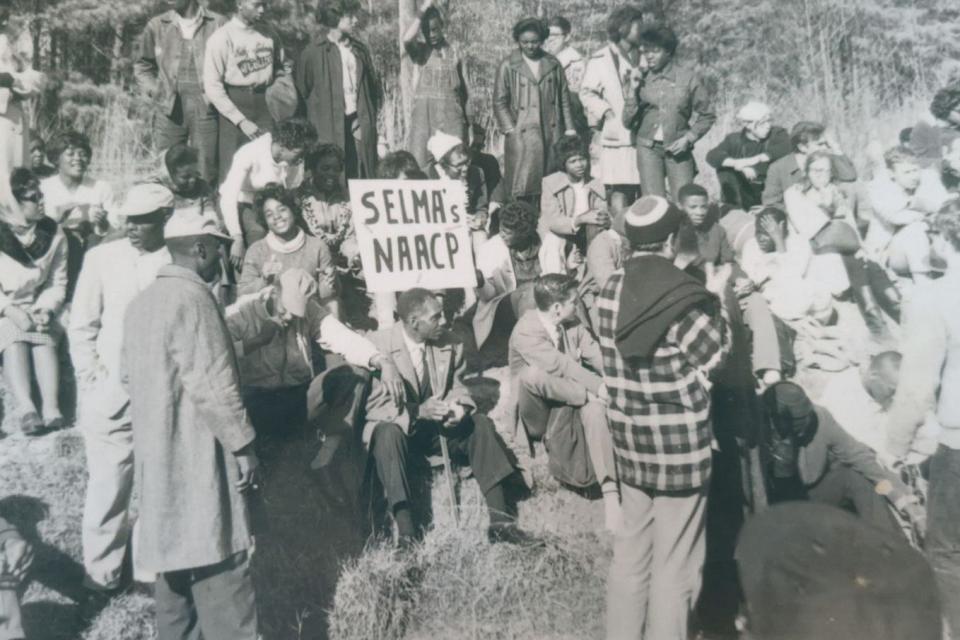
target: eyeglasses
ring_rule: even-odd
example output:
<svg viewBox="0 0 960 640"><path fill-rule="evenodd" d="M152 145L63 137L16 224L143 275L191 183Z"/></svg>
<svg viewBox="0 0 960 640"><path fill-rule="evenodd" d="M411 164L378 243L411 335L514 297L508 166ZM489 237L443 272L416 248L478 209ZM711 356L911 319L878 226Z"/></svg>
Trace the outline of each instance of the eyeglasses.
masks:
<svg viewBox="0 0 960 640"><path fill-rule="evenodd" d="M43 201L43 196L42 192L38 191L30 191L23 194L16 199L21 202L31 202L35 204L38 204Z"/></svg>
<svg viewBox="0 0 960 640"><path fill-rule="evenodd" d="M470 163L469 157L466 159L457 163L446 163L447 167L452 170L462 170L468 167Z"/></svg>

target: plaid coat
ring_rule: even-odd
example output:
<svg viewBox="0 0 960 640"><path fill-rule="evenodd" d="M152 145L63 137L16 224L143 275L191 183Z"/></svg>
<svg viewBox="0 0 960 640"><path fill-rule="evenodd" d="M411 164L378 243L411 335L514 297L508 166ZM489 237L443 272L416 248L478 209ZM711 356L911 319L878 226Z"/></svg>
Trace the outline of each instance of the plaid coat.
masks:
<svg viewBox="0 0 960 640"><path fill-rule="evenodd" d="M624 482L637 488L666 492L677 492L697 489L706 484L710 474L712 433L710 416L711 408L709 376L721 365L732 341L730 325L723 312L710 314L698 307L692 308L674 321L651 359L641 364L626 362L616 347L615 338L624 273L621 268L609 278L598 299L600 340L605 382L611 397L608 413L619 477Z"/></svg>

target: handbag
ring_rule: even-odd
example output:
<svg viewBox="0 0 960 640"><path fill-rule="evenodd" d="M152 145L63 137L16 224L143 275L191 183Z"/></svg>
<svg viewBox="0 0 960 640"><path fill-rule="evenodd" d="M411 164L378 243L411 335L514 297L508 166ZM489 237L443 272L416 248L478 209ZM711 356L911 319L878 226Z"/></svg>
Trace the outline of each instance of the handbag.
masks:
<svg viewBox="0 0 960 640"><path fill-rule="evenodd" d="M298 104L298 94L292 78L289 74L278 75L272 84L266 90L265 99L268 109L275 122L279 122L293 117L297 110Z"/></svg>
<svg viewBox="0 0 960 640"><path fill-rule="evenodd" d="M835 219L830 221L811 238L810 243L813 252L818 255L833 253L844 255L852 255L858 252L861 247L859 236L850 224L842 220Z"/></svg>

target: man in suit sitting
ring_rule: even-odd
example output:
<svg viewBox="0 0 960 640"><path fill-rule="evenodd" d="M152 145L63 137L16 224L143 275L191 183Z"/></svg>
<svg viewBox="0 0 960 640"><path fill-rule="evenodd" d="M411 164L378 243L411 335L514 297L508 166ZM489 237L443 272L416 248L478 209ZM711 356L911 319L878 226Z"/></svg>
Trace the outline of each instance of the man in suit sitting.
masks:
<svg viewBox="0 0 960 640"><path fill-rule="evenodd" d="M578 283L571 277L561 274L547 274L539 278L534 285L534 299L537 308L526 312L517 323L509 342L509 362L512 378L517 385L520 418L530 438L545 438L553 464L568 465L574 462L573 458L557 461L557 457L572 453L565 447L563 451L551 449L550 440L560 429L573 428L580 432L577 442L585 442L590 463L603 492L607 527L613 531L619 526L620 514L617 480L612 441L606 417L608 394L601 375L602 361L599 343L584 326L576 321ZM570 468L563 476L571 477L577 471Z"/></svg>
<svg viewBox="0 0 960 640"><path fill-rule="evenodd" d="M414 454L429 455L440 452L440 437L446 438L452 455L466 459L483 493L490 512L489 538L493 542L529 543L529 537L517 529L506 500L505 482L516 472L504 446L497 437L493 422L486 416L474 414L476 407L461 379L465 366L463 345L446 329L441 300L429 290L415 288L398 295L397 310L400 323L372 334L372 340L382 354L396 365L403 380L405 397L400 398L375 379L366 407L366 423L363 436L398 529L401 547L407 545L416 536L411 507L411 489L409 461Z"/></svg>

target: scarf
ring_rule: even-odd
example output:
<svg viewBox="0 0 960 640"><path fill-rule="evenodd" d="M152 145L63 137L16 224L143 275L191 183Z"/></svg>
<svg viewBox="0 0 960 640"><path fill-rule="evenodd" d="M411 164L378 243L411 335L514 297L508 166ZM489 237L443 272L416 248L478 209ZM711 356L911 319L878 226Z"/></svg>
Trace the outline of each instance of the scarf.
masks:
<svg viewBox="0 0 960 640"><path fill-rule="evenodd" d="M660 256L645 255L628 259L624 264L624 276L619 303L618 321L615 330L615 339L618 350L625 359L637 358L644 359L651 358L674 321L693 306L716 303L716 298L706 290L699 281L675 267L668 259Z"/></svg>
<svg viewBox="0 0 960 640"><path fill-rule="evenodd" d="M292 254L298 252L305 246L306 240L306 235L302 230L298 230L297 235L292 239L288 241L283 240L272 232L269 232L266 237L266 241L269 248L276 253L285 254Z"/></svg>
<svg viewBox="0 0 960 640"><path fill-rule="evenodd" d="M11 224L5 221L0 221L0 253L6 254L18 263L26 267L33 266L35 261L45 256L51 248L58 229L57 224L51 219L45 217L33 225L23 226Z"/></svg>

